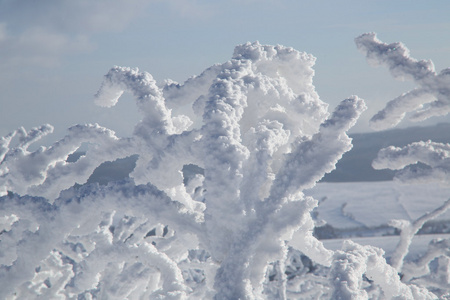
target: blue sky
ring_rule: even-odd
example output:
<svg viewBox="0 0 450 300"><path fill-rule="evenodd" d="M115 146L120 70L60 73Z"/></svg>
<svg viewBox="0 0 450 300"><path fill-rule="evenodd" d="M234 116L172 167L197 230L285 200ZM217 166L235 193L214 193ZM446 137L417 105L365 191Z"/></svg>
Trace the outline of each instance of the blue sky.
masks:
<svg viewBox="0 0 450 300"><path fill-rule="evenodd" d="M280 44L313 54L317 58L315 84L321 99L334 107L340 100L355 94L365 99L369 108L352 132L370 131L367 120L390 100L414 87L413 83L394 81L386 68L374 68L369 66L354 44L354 38L365 32L376 31L381 40L388 43L402 41L411 51L411 55L417 59L433 59L437 71L450 66L450 1L361 1L245 0L237 1L155 0L151 1L137 0L81 0L77 1L65 0L0 0L0 137L23 125L28 129L48 122L56 127L53 139L61 137L67 127L77 123L97 123L115 130L120 137L128 135L139 117L134 104L128 95L112 109L97 108L93 102L93 96L99 87L103 76L114 65L136 67L149 72L159 81L168 78L181 82L210 66L230 59L235 45L257 40L264 44ZM448 116L433 119L421 125L450 120ZM401 126L410 126L406 121Z"/></svg>

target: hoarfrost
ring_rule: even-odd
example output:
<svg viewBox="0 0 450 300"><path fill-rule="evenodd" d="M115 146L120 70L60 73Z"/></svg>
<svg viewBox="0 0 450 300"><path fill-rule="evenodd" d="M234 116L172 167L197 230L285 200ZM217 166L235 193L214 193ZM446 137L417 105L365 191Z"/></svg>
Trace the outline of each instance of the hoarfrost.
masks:
<svg viewBox="0 0 450 300"><path fill-rule="evenodd" d="M315 225L310 212L318 205L316 200L303 194L303 190L313 187L351 147L351 140L346 134L366 108L362 99L352 96L342 101L330 115L327 104L320 100L312 83L314 56L287 47L262 45L257 42L237 46L231 60L211 67L181 84L168 80L158 85L149 73L126 67L114 67L107 73L95 98L96 104L106 107L114 106L125 91L133 94L142 117L130 137L120 138L111 130L96 124L74 125L64 138L50 146L31 151L30 145L53 130L49 124L32 130L18 129L0 140L0 225L0 298L41 298L213 299L240 299L326 297L332 294L344 299L368 296L360 286L365 275L369 276L387 297L403 295L427 299L432 295L426 289L401 282L394 268L387 264L380 250L347 242L341 251L330 251L311 234ZM85 182L100 163L130 156L138 157L136 166L128 178L103 185ZM73 163L66 159L85 143L89 143L88 152ZM317 275L301 271L288 278L285 270L309 266L310 270L321 270ZM298 265L293 258L299 250L308 257L310 263ZM185 171L188 166L193 170L201 170L187 176Z"/></svg>
<svg viewBox="0 0 450 300"><path fill-rule="evenodd" d="M398 42L389 44L384 43L378 39L375 33L366 33L356 38L355 41L358 49L365 53L369 62L374 65L386 65L389 69L394 78L404 80L412 80L419 86L413 90L403 94L396 98L388 102L385 108L372 117L371 122L372 129L383 130L395 126L405 117L406 113L415 112L411 117L411 121L422 121L431 117L447 115L450 111L450 68L443 69L439 74L436 73L434 65L431 60L422 60L418 61L410 56L408 48L403 44Z"/></svg>

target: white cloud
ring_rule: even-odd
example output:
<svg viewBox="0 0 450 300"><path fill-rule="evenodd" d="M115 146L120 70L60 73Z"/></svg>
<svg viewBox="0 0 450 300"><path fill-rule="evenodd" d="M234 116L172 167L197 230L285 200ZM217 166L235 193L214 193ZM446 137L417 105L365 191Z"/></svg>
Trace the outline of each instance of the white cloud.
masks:
<svg viewBox="0 0 450 300"><path fill-rule="evenodd" d="M0 49L0 54L4 59L1 64L17 65L29 64L41 66L55 65L62 55L89 51L95 48L95 42L92 36L106 32L119 32L124 30L136 19L144 17L151 17L152 12L147 9L152 5L163 4L163 10L173 11L177 17L196 19L211 15L210 4L195 0L171 0L167 1L153 0L117 0L112 2L107 0L80 0L76 1L66 0L54 1L50 0L34 1L30 0L16 1L0 0Z"/></svg>
<svg viewBox="0 0 450 300"><path fill-rule="evenodd" d="M3 31L0 30L0 54L7 59L2 62L3 66L14 66L28 64L42 66L52 66L58 63L60 55L64 53L77 53L91 50L93 46L89 41L88 37L83 35L70 36L60 33L49 31L43 28L30 28L16 36L12 35L6 30L6 26L3 26Z"/></svg>
<svg viewBox="0 0 450 300"><path fill-rule="evenodd" d="M5 20L0 25L0 54L5 60L1 63L13 66L27 64L43 66L55 65L63 54L77 53L92 50L93 45L90 39L92 35L97 33L123 30L135 17L139 16L149 1L142 0L122 1L115 1L113 4L106 0L94 1L83 0L79 1L26 1L0 1L0 19Z"/></svg>
<svg viewBox="0 0 450 300"><path fill-rule="evenodd" d="M123 29L132 19L136 17L149 2L142 0L132 0L128 1L122 0L112 2L105 0L90 1L88 0L72 1L68 0L54 1L37 1L25 0L20 2L14 1L6 1L0 2L1 11L0 17L20 30L34 26L45 28L50 31L56 31L72 33L81 33L101 31L118 30Z"/></svg>

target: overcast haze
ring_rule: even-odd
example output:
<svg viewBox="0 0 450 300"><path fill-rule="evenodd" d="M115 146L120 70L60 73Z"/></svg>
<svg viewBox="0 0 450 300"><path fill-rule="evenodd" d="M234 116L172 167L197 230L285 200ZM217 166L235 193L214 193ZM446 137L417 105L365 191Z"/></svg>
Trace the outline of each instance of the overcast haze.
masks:
<svg viewBox="0 0 450 300"><path fill-rule="evenodd" d="M116 131L119 136L129 135L139 116L135 104L126 96L115 108L107 109L94 106L93 97L108 70L115 65L137 67L152 74L158 82L168 78L181 82L210 66L230 59L237 44L258 40L263 44L280 44L313 54L317 59L315 68L316 74L314 83L321 99L331 105L330 111L340 101L354 94L364 99L369 107L352 132L369 132L368 120L390 100L414 88L414 83L394 81L386 68L371 68L355 46L354 38L365 32L377 32L380 39L387 43L402 41L411 51L411 56L417 59L432 59L437 71L450 66L450 21L448 17L450 2L446 1L265 1L198 1L190 0L152 1L134 0L62 1L0 0L0 137L20 126L29 128L49 123L56 127L53 140L63 135L67 127L77 123L98 123ZM448 116L431 119L418 125L450 121ZM400 125L404 127L410 124L404 121Z"/></svg>

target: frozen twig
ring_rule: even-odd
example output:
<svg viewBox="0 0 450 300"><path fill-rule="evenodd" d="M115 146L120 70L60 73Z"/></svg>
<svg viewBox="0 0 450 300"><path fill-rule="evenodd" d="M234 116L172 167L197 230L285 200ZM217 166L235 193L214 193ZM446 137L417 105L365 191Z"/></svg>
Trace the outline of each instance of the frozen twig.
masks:
<svg viewBox="0 0 450 300"><path fill-rule="evenodd" d="M411 118L412 121L422 121L430 117L447 115L450 111L450 68L444 69L437 75L434 66L431 60L422 60L418 61L410 56L409 51L402 43L394 43L388 44L384 43L378 39L375 33L365 33L355 39L356 44L359 49L366 54L368 61L376 65L386 65L389 69L394 78L414 80L418 87L388 102L385 108L372 117L371 122L371 126L377 130L383 130L395 126L405 117L406 113L415 112Z"/></svg>
<svg viewBox="0 0 450 300"><path fill-rule="evenodd" d="M444 204L434 210L423 215L416 220L412 222L405 220L390 220L389 225L396 228L400 230L400 240L394 252L391 257L391 264L398 272L402 272L402 267L404 263L404 259L408 253L410 245L414 236L422 227L426 222L434 219L440 215L446 212L450 207L450 198Z"/></svg>

